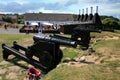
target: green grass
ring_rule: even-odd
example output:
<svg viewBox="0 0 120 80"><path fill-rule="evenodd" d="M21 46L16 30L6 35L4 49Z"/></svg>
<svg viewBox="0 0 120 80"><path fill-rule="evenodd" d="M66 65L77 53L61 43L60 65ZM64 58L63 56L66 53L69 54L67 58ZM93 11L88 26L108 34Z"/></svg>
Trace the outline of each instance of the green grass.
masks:
<svg viewBox="0 0 120 80"><path fill-rule="evenodd" d="M116 30L113 32L120 34L120 30Z"/></svg>
<svg viewBox="0 0 120 80"><path fill-rule="evenodd" d="M119 70L120 66L120 39L116 40L103 40L101 39L101 40L93 44L92 43L92 47L96 50L95 55L96 56L98 56L98 60L96 61L99 61L100 59L101 64L94 64L86 65L78 67L63 65L65 64L60 64L60 66L50 72L44 77L43 78L42 80L120 80L120 68ZM62 51L64 52L64 56L72 58L77 56L81 56L88 53L87 52L87 51L76 50L76 52L74 48L73 50L70 48L66 48ZM112 37L115 36L119 37L120 35L115 33L109 32L103 32L100 34L96 33L92 33L93 36L96 36L96 38L103 38L106 36ZM104 49L106 50L103 53L102 51L98 52L98 50L101 50ZM112 58L113 56L117 56L117 58L112 60Z"/></svg>
<svg viewBox="0 0 120 80"><path fill-rule="evenodd" d="M120 31L120 30L115 30L115 32L109 32L103 31L100 33L91 33L91 36L95 36L97 38L103 38L105 36L109 36L109 37L113 36L117 36L120 37L119 33ZM117 34L117 32L118 32L118 33Z"/></svg>
<svg viewBox="0 0 120 80"><path fill-rule="evenodd" d="M24 34L26 35L22 34L0 34L0 43L12 44L13 41L16 41L27 44L25 42L33 43L32 42L32 35L28 35Z"/></svg>
<svg viewBox="0 0 120 80"><path fill-rule="evenodd" d="M117 67L120 67L120 60L115 60L111 61L106 61L107 65L111 67L110 68L114 71L115 71Z"/></svg>
<svg viewBox="0 0 120 80"><path fill-rule="evenodd" d="M65 48L63 51L64 55L63 53L64 57L66 57L73 58L78 56L80 54L78 53L74 51L73 52L74 48Z"/></svg>
<svg viewBox="0 0 120 80"><path fill-rule="evenodd" d="M120 78L119 73L118 75L119 71L118 70L115 74L113 71L111 72L110 73L111 69L110 70L109 66L103 65L98 65L92 64L94 65L87 65L79 67L68 66L66 65L62 65L58 67L49 73L42 79L40 80L119 80Z"/></svg>
<svg viewBox="0 0 120 80"><path fill-rule="evenodd" d="M30 45L32 42L33 44L32 37L31 35L26 35L18 34L20 35L16 34L0 34L0 46L4 43L9 46L12 46L13 45L13 41L16 41L21 44L26 44L24 46ZM2 61L2 47L0 47L0 61Z"/></svg>
<svg viewBox="0 0 120 80"><path fill-rule="evenodd" d="M0 46L4 43L9 46L12 46L13 45L13 41L16 41L20 44L25 46L32 45L33 41L32 39L32 35L21 34L17 35L19 34L0 34ZM11 55L9 58L11 58L12 60L11 59L9 64L1 65L0 66L1 69L7 69L8 67L16 65L21 66L21 71L25 69L25 65L27 68L28 64L21 65L16 62L18 62L18 58L17 60L12 58L14 58L15 57ZM15 74L19 74L17 76L19 80L23 80L24 77L25 79L25 73L19 72ZM5 74L0 74L1 77L2 75L2 80L10 80L12 79L7 79L6 76L7 75L11 72L10 71L9 69L6 73L5 71ZM0 62L4 61L2 55L2 47L0 47Z"/></svg>
<svg viewBox="0 0 120 80"><path fill-rule="evenodd" d="M120 42L119 44L120 40L110 40L108 41L100 41L96 44L93 45L97 48L102 47L114 47L118 49L119 47L120 49Z"/></svg>
<svg viewBox="0 0 120 80"><path fill-rule="evenodd" d="M23 24L17 24L18 27L21 28L25 25Z"/></svg>
<svg viewBox="0 0 120 80"><path fill-rule="evenodd" d="M99 62L104 63L110 60L110 58L112 57L108 56L104 58Z"/></svg>

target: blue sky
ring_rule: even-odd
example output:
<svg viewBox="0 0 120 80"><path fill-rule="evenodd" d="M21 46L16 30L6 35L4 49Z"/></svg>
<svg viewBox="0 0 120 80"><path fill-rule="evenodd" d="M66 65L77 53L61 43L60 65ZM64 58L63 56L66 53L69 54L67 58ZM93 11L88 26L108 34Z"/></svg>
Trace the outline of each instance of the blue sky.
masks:
<svg viewBox="0 0 120 80"><path fill-rule="evenodd" d="M90 13L90 8L92 5L93 9L93 13L97 12L96 11L96 6L99 6L99 10L98 11L100 15L105 15L112 16L116 17L120 19L120 0L0 0L0 13L19 13L34 12L52 13L68 13L77 14L79 13L79 9L84 9L88 8L88 13Z"/></svg>

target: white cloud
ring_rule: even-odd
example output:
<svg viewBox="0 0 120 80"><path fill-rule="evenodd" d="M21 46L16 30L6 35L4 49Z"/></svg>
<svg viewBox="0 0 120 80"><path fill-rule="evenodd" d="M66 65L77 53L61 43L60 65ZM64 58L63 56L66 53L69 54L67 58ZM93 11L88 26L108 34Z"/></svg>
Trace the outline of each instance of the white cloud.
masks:
<svg viewBox="0 0 120 80"><path fill-rule="evenodd" d="M62 13L73 13L78 14L80 8L81 10L84 9L88 8L89 9L88 11L90 14L90 8L92 5L94 14L96 11L96 6L99 6L99 14L102 15L109 15L113 16L118 15L120 14L120 0L35 0L37 1L31 0L0 0L0 12L9 12L18 13L33 12L42 12L53 13L51 12L59 13L57 12Z"/></svg>

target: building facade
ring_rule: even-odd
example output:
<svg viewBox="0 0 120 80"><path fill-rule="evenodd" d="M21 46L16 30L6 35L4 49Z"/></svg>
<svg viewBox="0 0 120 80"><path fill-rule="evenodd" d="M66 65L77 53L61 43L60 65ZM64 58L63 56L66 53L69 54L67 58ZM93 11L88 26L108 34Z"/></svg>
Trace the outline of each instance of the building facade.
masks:
<svg viewBox="0 0 120 80"><path fill-rule="evenodd" d="M37 23L47 22L55 24L57 24L61 22L67 22L75 20L74 19L72 14L61 14L55 13L57 14L53 13L27 13L23 14L25 22L24 21L25 25L31 24L32 22Z"/></svg>

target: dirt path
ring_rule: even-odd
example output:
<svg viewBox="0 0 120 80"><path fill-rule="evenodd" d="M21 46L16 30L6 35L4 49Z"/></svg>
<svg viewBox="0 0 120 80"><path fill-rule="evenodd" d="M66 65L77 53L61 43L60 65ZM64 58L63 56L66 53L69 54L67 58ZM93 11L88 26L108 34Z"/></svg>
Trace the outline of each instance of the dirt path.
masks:
<svg viewBox="0 0 120 80"><path fill-rule="evenodd" d="M0 28L0 34L20 34L19 31L19 29L15 29L11 28L9 30L9 28L6 30L2 28Z"/></svg>

